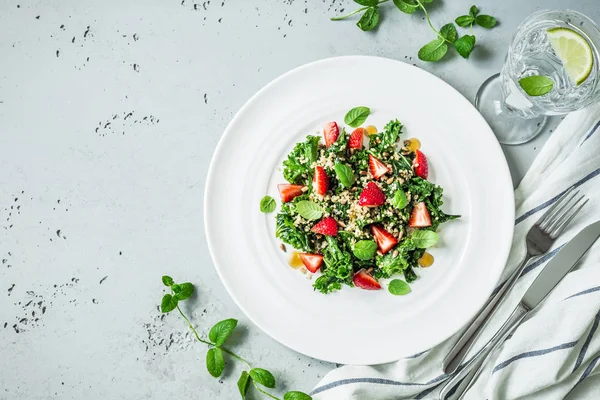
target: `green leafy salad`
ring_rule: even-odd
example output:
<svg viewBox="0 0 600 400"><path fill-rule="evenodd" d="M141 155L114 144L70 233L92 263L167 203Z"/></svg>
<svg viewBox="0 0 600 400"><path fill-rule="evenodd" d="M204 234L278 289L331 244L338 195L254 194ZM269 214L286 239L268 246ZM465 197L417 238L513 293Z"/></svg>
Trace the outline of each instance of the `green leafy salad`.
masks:
<svg viewBox="0 0 600 400"><path fill-rule="evenodd" d="M288 183L278 185L282 204L276 219L276 236L283 242L295 248L306 269L312 273L320 273L313 285L315 289L325 294L341 289L343 285L354 286L368 290L381 290L380 280L402 273L405 280L395 279L388 284L389 293L400 295L410 292L409 284L418 278L415 270L424 264L424 256L433 257L424 251L438 242L437 228L443 223L459 217L442 212L442 188L427 180L428 163L417 139L400 141L403 125L397 120L391 120L379 134L374 126L360 127L366 120L370 112L368 107L356 107L348 112L344 120L346 124L355 129L349 134L335 122L326 123L323 130L323 144L320 136L308 136L304 142L297 143L283 164L283 174ZM261 202L262 212L272 212L275 208L275 200L268 195Z"/></svg>

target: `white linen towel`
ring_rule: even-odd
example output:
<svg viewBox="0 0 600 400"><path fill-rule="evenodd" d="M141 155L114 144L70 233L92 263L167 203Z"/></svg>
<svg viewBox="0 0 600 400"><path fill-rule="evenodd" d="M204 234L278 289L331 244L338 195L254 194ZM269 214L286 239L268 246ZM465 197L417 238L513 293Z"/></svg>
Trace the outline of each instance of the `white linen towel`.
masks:
<svg viewBox="0 0 600 400"><path fill-rule="evenodd" d="M600 399L600 246L597 242L575 271L571 272L539 307L494 354L475 384L466 394L466 399L480 400L519 399ZM568 115L551 136L516 191L516 211L515 232L511 253L501 281L502 283L525 256L525 234L534 223L570 186L576 186L590 198L589 202L545 256L529 264L517 284L467 357L471 358L477 349L495 333L543 267L571 238L589 224L600 219L600 108L600 104ZM427 351L393 363L376 366L343 366L328 373L311 393L315 400L335 400L358 399L363 400L438 399L440 390L448 378L441 369L441 362L458 337L454 336L443 343Z"/></svg>

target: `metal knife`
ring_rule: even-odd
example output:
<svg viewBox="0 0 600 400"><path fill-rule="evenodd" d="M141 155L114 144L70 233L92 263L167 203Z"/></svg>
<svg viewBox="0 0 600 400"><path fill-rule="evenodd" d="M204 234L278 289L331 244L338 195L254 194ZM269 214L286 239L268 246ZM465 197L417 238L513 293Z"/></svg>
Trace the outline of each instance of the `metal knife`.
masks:
<svg viewBox="0 0 600 400"><path fill-rule="evenodd" d="M461 399L466 391L472 386L492 352L503 343L506 338L514 331L531 310L538 306L556 286L575 266L600 236L600 220L586 227L565 245L543 269L526 292L510 316L500 329L493 337L453 378L448 381L440 393L440 399L455 398ZM453 394L449 393L457 386Z"/></svg>

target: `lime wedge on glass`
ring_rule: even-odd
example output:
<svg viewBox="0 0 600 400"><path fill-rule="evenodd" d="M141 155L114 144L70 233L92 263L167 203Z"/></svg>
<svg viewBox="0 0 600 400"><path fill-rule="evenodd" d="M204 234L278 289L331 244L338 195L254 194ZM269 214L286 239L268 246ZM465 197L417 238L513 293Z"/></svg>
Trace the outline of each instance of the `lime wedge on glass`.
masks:
<svg viewBox="0 0 600 400"><path fill-rule="evenodd" d="M565 69L572 82L579 85L588 78L592 70L594 60L592 50L587 40L578 33L568 28L554 28L547 30L547 35L556 54L560 58Z"/></svg>

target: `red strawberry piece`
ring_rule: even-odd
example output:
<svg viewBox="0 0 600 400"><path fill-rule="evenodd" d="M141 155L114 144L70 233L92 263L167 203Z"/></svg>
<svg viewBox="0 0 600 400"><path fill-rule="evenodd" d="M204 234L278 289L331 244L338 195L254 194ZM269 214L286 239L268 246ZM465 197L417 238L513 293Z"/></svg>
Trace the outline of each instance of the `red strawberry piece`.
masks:
<svg viewBox="0 0 600 400"><path fill-rule="evenodd" d="M362 289L367 290L377 290L381 289L381 286L377 280L363 269L359 270L353 277L353 281L354 285Z"/></svg>
<svg viewBox="0 0 600 400"><path fill-rule="evenodd" d="M365 130L365 129L361 127L356 129L355 129L350 136L348 142L348 147L351 149L361 149L362 145L363 137Z"/></svg>
<svg viewBox="0 0 600 400"><path fill-rule="evenodd" d="M382 227L378 225L372 225L371 230L379 249L383 255L391 250L398 242L396 238L388 232Z"/></svg>
<svg viewBox="0 0 600 400"><path fill-rule="evenodd" d="M386 199L385 195L375 182L371 182L373 181L367 183L366 187L363 190L359 197L358 203L360 206L371 207L375 207L384 204Z"/></svg>
<svg viewBox="0 0 600 400"><path fill-rule="evenodd" d="M317 194L321 195L321 196L325 195L326 191L327 191L329 182L328 177L324 169L320 166L316 166L314 175L313 180L313 187Z"/></svg>
<svg viewBox="0 0 600 400"><path fill-rule="evenodd" d="M310 272L315 273L321 266L323 262L323 256L319 254L300 253L299 256L305 266Z"/></svg>
<svg viewBox="0 0 600 400"><path fill-rule="evenodd" d="M428 176L428 164L427 159L421 151L417 149L415 152L415 158L413 161L413 168L416 175L426 180Z"/></svg>
<svg viewBox="0 0 600 400"><path fill-rule="evenodd" d="M369 155L369 168L371 173L375 179L379 179L382 176L389 172L389 168L381 161L375 157L370 154Z"/></svg>
<svg viewBox="0 0 600 400"><path fill-rule="evenodd" d="M329 122L324 125L323 130L324 138L326 146L326 147L330 147L333 143L335 143L339 136L339 130L338 126L336 122Z"/></svg>
<svg viewBox="0 0 600 400"><path fill-rule="evenodd" d="M312 232L329 236L337 236L338 229L336 220L331 217L325 217L312 228Z"/></svg>
<svg viewBox="0 0 600 400"><path fill-rule="evenodd" d="M294 198L303 194L302 190L304 186L300 185L286 184L278 184L278 190L280 194L282 202L288 202L294 199Z"/></svg>
<svg viewBox="0 0 600 400"><path fill-rule="evenodd" d="M428 227L432 225L430 215L428 211L424 202L419 202L414 206L409 222L409 227Z"/></svg>

